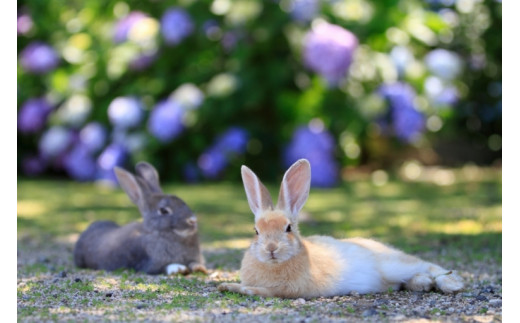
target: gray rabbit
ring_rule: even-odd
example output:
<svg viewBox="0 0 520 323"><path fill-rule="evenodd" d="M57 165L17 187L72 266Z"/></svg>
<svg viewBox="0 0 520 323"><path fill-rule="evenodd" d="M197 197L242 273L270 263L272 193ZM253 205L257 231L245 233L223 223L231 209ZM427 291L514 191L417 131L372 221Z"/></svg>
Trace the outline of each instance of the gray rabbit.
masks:
<svg viewBox="0 0 520 323"><path fill-rule="evenodd" d="M123 226L119 226L111 221L97 221L91 224L80 236L75 246L74 253L74 261L77 266L83 268L101 269L110 271L122 268L130 268L150 274L171 274L195 272L207 273L199 245L197 219L185 202L173 195L164 194L160 188L158 174L153 166L145 162L139 162L136 166L136 176L118 167L113 168L121 186L133 202L139 209L143 217L143 222L133 222Z"/></svg>

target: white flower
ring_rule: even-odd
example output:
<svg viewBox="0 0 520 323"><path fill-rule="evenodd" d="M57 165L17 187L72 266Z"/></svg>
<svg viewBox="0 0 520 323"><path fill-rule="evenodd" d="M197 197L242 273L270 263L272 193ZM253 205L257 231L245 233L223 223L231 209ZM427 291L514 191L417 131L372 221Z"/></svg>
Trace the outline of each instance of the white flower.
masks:
<svg viewBox="0 0 520 323"><path fill-rule="evenodd" d="M202 91L198 87L191 83L186 83L177 88L170 96L170 100L171 99L178 102L183 106L188 109L196 109L201 105L204 100L204 95Z"/></svg>
<svg viewBox="0 0 520 323"><path fill-rule="evenodd" d="M137 126L140 122L142 118L143 112L140 102L136 98L128 97L116 97L110 104L108 108L108 112L109 118L112 124L116 127L124 129Z"/></svg>

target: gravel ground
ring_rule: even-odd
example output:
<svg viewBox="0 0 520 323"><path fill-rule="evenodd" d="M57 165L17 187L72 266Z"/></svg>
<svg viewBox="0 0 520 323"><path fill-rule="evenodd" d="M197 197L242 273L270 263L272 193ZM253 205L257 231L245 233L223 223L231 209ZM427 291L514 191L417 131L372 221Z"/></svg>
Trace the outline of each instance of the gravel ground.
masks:
<svg viewBox="0 0 520 323"><path fill-rule="evenodd" d="M328 298L285 300L270 298L249 297L230 293L220 294L217 289L219 282L238 280L238 269L243 250L205 248L204 252L210 269L210 275L170 276L152 276L126 271L111 273L102 271L80 270L74 267L72 260L73 237L63 240L43 239L39 241L25 238L18 239L18 261L17 295L18 321L155 321L204 322L261 322L268 321L291 322L353 322L358 321L381 322L425 322L434 321L457 322L502 322L502 275L501 264L496 257L481 256L476 259L462 251L452 250L434 251L418 254L422 258L459 271L466 283L465 291L454 295L447 295L435 292L419 292L399 291L366 295L350 295Z"/></svg>

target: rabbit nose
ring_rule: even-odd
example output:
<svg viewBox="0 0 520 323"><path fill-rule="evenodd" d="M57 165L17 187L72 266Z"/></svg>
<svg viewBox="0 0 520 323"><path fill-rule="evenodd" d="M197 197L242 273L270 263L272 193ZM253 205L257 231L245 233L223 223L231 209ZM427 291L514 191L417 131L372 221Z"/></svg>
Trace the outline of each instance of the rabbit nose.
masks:
<svg viewBox="0 0 520 323"><path fill-rule="evenodd" d="M189 218L186 221L189 225L194 226L192 225L196 225L197 221L197 218L194 216L193 216Z"/></svg>
<svg viewBox="0 0 520 323"><path fill-rule="evenodd" d="M267 251L269 251L271 253L275 252L278 248L276 244L274 243L269 243L266 247Z"/></svg>

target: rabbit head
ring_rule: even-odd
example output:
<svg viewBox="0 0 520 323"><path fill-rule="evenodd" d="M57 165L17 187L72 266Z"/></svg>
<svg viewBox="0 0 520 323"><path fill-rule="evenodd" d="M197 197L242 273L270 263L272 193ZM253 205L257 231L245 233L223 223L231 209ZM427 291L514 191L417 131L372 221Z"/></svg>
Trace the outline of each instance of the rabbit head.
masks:
<svg viewBox="0 0 520 323"><path fill-rule="evenodd" d="M153 166L145 162L139 162L136 166L136 176L121 168L117 167L113 168L121 186L131 200L139 209L143 217L143 224L146 229L150 231L173 231L179 235L185 237L189 236L197 231L197 219L191 210L184 201L174 195L164 194L160 186L158 173Z"/></svg>
<svg viewBox="0 0 520 323"><path fill-rule="evenodd" d="M250 249L258 260L265 263L281 263L290 259L301 251L302 244L298 229L298 215L309 195L311 172L309 161L300 158L285 173L281 185L277 205L273 207L272 199L266 188L252 171L247 166L242 166L241 173L248 202L255 218L255 236Z"/></svg>

